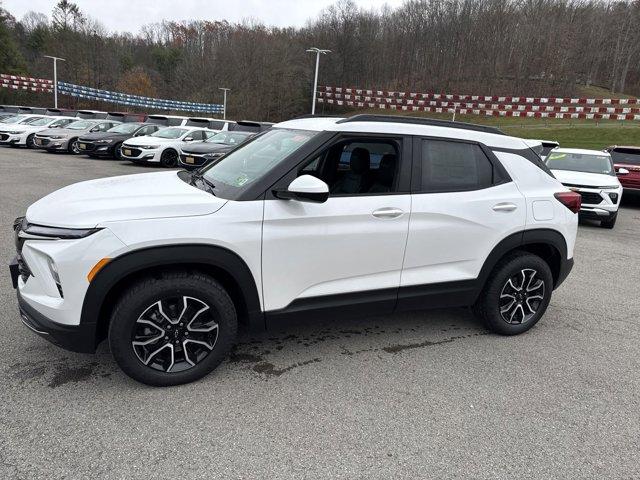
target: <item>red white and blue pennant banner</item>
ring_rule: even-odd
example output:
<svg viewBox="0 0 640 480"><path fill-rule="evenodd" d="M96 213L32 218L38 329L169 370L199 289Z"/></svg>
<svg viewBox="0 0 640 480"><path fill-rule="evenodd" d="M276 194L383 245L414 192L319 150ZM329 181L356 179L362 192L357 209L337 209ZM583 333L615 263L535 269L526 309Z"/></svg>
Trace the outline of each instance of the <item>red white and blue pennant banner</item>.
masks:
<svg viewBox="0 0 640 480"><path fill-rule="evenodd" d="M62 94L94 101L101 101L131 106L161 110L169 110L221 114L224 106L220 104L210 104L194 102L187 102L154 98L104 90L58 81L58 92ZM11 89L42 93L52 93L54 89L53 80L4 74L0 74L0 86Z"/></svg>
<svg viewBox="0 0 640 480"><path fill-rule="evenodd" d="M327 86L320 86L318 93L318 102L350 107L387 109L409 111L421 111L439 113L454 113L493 116L516 117L587 119L640 120L640 99L533 97L465 95L389 91Z"/></svg>

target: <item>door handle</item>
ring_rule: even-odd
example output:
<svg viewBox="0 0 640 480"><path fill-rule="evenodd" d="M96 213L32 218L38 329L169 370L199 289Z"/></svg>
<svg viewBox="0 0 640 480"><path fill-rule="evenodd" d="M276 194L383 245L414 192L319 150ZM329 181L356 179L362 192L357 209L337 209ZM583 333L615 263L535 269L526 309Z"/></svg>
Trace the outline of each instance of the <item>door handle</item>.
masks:
<svg viewBox="0 0 640 480"><path fill-rule="evenodd" d="M509 212L513 211L517 209L517 205L507 202L502 202L504 203L498 203L491 208L495 211L500 212Z"/></svg>
<svg viewBox="0 0 640 480"><path fill-rule="evenodd" d="M372 215L377 218L396 218L402 215L404 211L398 208L387 207L372 211Z"/></svg>

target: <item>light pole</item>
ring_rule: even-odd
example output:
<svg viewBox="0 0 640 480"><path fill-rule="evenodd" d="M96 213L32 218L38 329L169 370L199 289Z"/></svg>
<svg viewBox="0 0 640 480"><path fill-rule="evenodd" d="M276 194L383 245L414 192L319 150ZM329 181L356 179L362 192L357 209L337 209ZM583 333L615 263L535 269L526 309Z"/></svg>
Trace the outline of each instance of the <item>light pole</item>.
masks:
<svg viewBox="0 0 640 480"><path fill-rule="evenodd" d="M306 50L308 52L316 52L316 61L314 82L313 91L312 105L311 114L314 115L315 113L316 95L318 76L319 66L319 62L320 54L324 54L331 53L331 50L324 49L320 49L316 47L312 47Z"/></svg>
<svg viewBox="0 0 640 480"><path fill-rule="evenodd" d="M226 114L227 96L227 92L231 90L230 88L219 88L220 91L221 89L224 93L223 104L223 119L226 119Z"/></svg>
<svg viewBox="0 0 640 480"><path fill-rule="evenodd" d="M53 59L54 75L54 80L53 78L54 86L54 107L57 108L58 106L58 97L57 74L57 62L58 60L62 61L66 61L65 59L58 57L46 55L44 55L45 58L49 58Z"/></svg>

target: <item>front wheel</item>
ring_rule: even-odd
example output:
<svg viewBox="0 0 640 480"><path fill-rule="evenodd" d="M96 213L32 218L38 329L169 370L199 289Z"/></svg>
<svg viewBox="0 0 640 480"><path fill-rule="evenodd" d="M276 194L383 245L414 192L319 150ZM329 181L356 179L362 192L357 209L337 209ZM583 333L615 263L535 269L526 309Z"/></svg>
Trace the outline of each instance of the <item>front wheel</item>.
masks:
<svg viewBox="0 0 640 480"><path fill-rule="evenodd" d="M35 144L35 138L34 140L35 134L32 134L28 136L26 140L26 147L32 149L36 147Z"/></svg>
<svg viewBox="0 0 640 480"><path fill-rule="evenodd" d="M525 332L534 326L544 314L549 304L553 288L553 278L549 266L541 257L525 252L516 252L500 261L491 274L474 308L475 314L481 318L490 330L503 335L513 335Z"/></svg>
<svg viewBox="0 0 640 480"><path fill-rule="evenodd" d="M237 316L233 302L223 287L214 278L198 273L174 272L165 274L160 278L150 278L139 281L120 298L113 312L109 328L109 343L113 356L120 367L129 377L146 384L156 386L166 386L182 384L194 381L208 374L222 362L235 342L237 333Z"/></svg>
<svg viewBox="0 0 640 480"><path fill-rule="evenodd" d="M163 151L161 155L161 163L163 167L173 168L177 166L178 162L178 154L175 150L171 149L166 149L168 150Z"/></svg>
<svg viewBox="0 0 640 480"><path fill-rule="evenodd" d="M114 146L114 151L113 149L114 154L114 158L117 160L123 160L122 155L122 143L119 143Z"/></svg>
<svg viewBox="0 0 640 480"><path fill-rule="evenodd" d="M81 152L78 140L79 139L75 138L70 140L69 141L68 149L69 153L77 155Z"/></svg>

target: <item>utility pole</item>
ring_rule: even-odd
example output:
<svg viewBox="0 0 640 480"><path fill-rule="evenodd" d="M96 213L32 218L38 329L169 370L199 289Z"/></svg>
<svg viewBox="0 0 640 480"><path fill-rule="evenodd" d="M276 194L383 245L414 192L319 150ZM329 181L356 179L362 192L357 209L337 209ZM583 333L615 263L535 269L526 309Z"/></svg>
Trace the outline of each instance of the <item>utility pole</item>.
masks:
<svg viewBox="0 0 640 480"><path fill-rule="evenodd" d="M44 55L45 58L49 58L53 59L53 66L54 76L53 80L54 86L54 107L58 109L58 96L57 73L57 62L58 60L62 61L66 61L66 59L58 57L46 55Z"/></svg>
<svg viewBox="0 0 640 480"><path fill-rule="evenodd" d="M223 119L226 119L226 114L227 96L227 92L231 90L230 88L219 88L220 91L221 89L224 93L223 104Z"/></svg>
<svg viewBox="0 0 640 480"><path fill-rule="evenodd" d="M316 53L316 58L315 73L313 90L312 105L311 114L313 115L315 114L316 96L318 77L319 66L319 62L320 54L324 54L331 53L331 50L324 49L320 49L316 47L312 47L308 49L307 48L306 52L312 52Z"/></svg>

